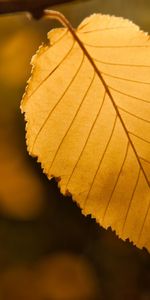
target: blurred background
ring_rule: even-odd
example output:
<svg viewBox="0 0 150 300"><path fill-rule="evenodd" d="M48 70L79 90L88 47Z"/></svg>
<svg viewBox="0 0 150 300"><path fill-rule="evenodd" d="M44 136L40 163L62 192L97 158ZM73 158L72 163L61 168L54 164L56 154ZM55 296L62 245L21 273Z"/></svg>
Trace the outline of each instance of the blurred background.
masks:
<svg viewBox="0 0 150 300"><path fill-rule="evenodd" d="M60 25L56 22L48 20L38 20L29 19L25 13L0 16L0 300L34 300L92 300L96 299L113 300L127 299L150 300L150 256L145 249L139 250L130 243L121 241L111 230L105 230L100 227L90 217L83 217L79 208L69 197L63 197L60 193L54 180L49 182L34 159L28 156L25 141L25 124L19 108L21 99L24 92L27 80L30 76L31 69L30 62L32 56L42 42L46 42L47 32L52 28ZM150 33L150 0L87 0L77 1L79 0L51 7L62 12L71 22L73 26L77 26L84 17L96 12L125 17L130 19L141 27L141 29Z"/></svg>

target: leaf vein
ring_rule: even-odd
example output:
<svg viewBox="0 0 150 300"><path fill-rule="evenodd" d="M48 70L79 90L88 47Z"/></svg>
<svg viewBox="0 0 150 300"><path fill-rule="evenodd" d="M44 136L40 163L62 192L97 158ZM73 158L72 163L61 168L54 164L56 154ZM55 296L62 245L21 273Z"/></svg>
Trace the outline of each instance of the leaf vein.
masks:
<svg viewBox="0 0 150 300"><path fill-rule="evenodd" d="M95 45L89 44L84 42L84 45L88 47L95 48L105 48L103 49L108 48L115 48L113 49L124 48L122 49L127 48L149 48L150 46L150 45L117 45L119 46L115 45L110 45L112 46L108 45Z"/></svg>
<svg viewBox="0 0 150 300"><path fill-rule="evenodd" d="M150 65L144 65L136 64L138 65L134 64L130 64L120 63L116 63L105 61L103 61L91 56L92 59L97 62L100 63L108 65L118 66L129 67L137 67L150 68Z"/></svg>
<svg viewBox="0 0 150 300"><path fill-rule="evenodd" d="M96 74L94 71L93 76L93 77L87 90L86 91L86 92L76 112L66 132L65 133L65 134L60 143L56 151L52 161L50 165L48 173L49 173L52 166L56 158L56 156L57 156L62 144L64 141L66 137L74 122L76 118L78 113L79 113L80 109L84 102L84 100L85 100L88 93L94 81L94 79Z"/></svg>
<svg viewBox="0 0 150 300"><path fill-rule="evenodd" d="M67 57L68 59L69 54L70 54L74 47L75 41L73 41L72 45L68 52L67 53L63 58L53 70L43 79L40 83L33 91L28 97L29 100L39 89L43 84L43 83L47 81L50 76L54 73L55 73L55 72L59 67L65 60Z"/></svg>
<svg viewBox="0 0 150 300"><path fill-rule="evenodd" d="M150 123L150 121L146 119L144 119L130 112L119 106L118 105L118 109L136 118L145 122Z"/></svg>
<svg viewBox="0 0 150 300"><path fill-rule="evenodd" d="M123 161L121 165L121 167L118 174L116 181L110 196L108 202L106 206L102 220L103 223L106 216L106 214L108 210L108 208L110 204L112 198L117 186L118 182L120 178L120 176L122 172L125 162L127 158L129 147L129 141L128 141L126 149L125 154Z"/></svg>
<svg viewBox="0 0 150 300"><path fill-rule="evenodd" d="M135 99L149 104L150 102L150 101L149 101L145 99L140 98L126 93L114 88L110 86L107 87L114 91L118 93L129 97Z"/></svg>
<svg viewBox="0 0 150 300"><path fill-rule="evenodd" d="M150 82L146 82L130 79L117 76L107 73L101 71L101 74L105 75L109 77L117 79L126 81L140 84L150 85Z"/></svg>
<svg viewBox="0 0 150 300"><path fill-rule="evenodd" d="M138 157L142 160L145 161L145 162L150 164L150 161L149 161L146 159L142 157Z"/></svg>
<svg viewBox="0 0 150 300"><path fill-rule="evenodd" d="M137 135L132 132L129 131L129 135L130 133L131 135L136 137L141 140L147 143L150 143L150 141L147 140Z"/></svg>
<svg viewBox="0 0 150 300"><path fill-rule="evenodd" d="M150 207L150 200L148 203L148 207L143 221L139 234L137 242L138 245L140 242L140 241L144 227L149 211Z"/></svg>
<svg viewBox="0 0 150 300"><path fill-rule="evenodd" d="M122 235L123 235L125 228L125 227L127 220L130 208L131 208L131 206L134 196L136 190L139 182L140 174L141 171L139 167L138 175L135 183L135 184L131 197L129 203L126 214L125 213L125 217L122 228Z"/></svg>
<svg viewBox="0 0 150 300"><path fill-rule="evenodd" d="M52 109L48 114L48 115L40 128L37 134L33 143L32 149L32 153L34 148L34 147L37 141L37 139L39 136L45 125L49 119L51 115L56 108L63 98L67 91L70 87L75 79L82 66L84 59L84 53L82 56L82 59L78 68L73 77L69 83L69 84L66 88L56 104L54 106Z"/></svg>
<svg viewBox="0 0 150 300"><path fill-rule="evenodd" d="M92 125L86 140L81 152L76 162L75 166L74 166L70 175L66 184L66 188L67 190L67 186L68 186L71 179L78 164L82 156L88 142L93 130L96 123L100 115L105 99L106 94L106 90L104 93L104 95L101 105L94 121Z"/></svg>
<svg viewBox="0 0 150 300"><path fill-rule="evenodd" d="M109 145L113 135L116 125L117 121L117 116L118 118L117 113L115 117L115 118L111 132L110 136L107 143L103 153L101 157L100 156L100 160L97 168L95 173L91 184L85 200L84 203L84 207L86 206L89 196L94 185L95 180L99 170L100 170L101 164L107 151Z"/></svg>
<svg viewBox="0 0 150 300"><path fill-rule="evenodd" d="M110 30L126 29L129 29L131 27L127 26L126 27L124 26L118 26L120 27L116 27L102 28L93 30L85 31L81 32L83 31L79 31L85 27L79 27L78 29L80 34L87 34L95 32L110 31L108 30L112 31Z"/></svg>

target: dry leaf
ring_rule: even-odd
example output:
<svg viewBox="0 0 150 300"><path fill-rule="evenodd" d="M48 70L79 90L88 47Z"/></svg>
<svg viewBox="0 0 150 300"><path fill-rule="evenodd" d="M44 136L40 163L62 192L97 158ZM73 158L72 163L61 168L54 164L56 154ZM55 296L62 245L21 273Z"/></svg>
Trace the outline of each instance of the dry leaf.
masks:
<svg viewBox="0 0 150 300"><path fill-rule="evenodd" d="M67 29L58 29L51 31L48 35L50 46L41 47L32 61L33 67L33 74L22 102L22 107L27 123L27 142L29 153L33 156L37 156L48 178L55 177L60 179L60 187L63 194L70 193L80 206L84 214L90 214L105 228L111 226L122 239L129 239L140 248L146 246L150 251L150 192L149 188L150 170L150 67L150 42L149 37L130 21L105 15L95 14L82 22L75 32L93 60L90 61Z"/></svg>

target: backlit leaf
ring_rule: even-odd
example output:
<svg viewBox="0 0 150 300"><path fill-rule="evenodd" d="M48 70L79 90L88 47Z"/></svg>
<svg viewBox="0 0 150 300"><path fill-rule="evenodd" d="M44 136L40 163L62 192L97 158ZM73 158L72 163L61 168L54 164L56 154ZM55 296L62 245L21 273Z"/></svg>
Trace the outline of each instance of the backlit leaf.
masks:
<svg viewBox="0 0 150 300"><path fill-rule="evenodd" d="M22 102L22 110L25 114L25 118L27 122L27 142L29 153L37 157L49 179L53 177L60 178L59 186L63 194L70 193L77 202L85 215L90 214L105 228L111 226L122 239L129 239L139 247L147 247L150 251L150 191L149 187L150 173L150 42L149 37L130 21L105 15L96 14L84 20L76 30L77 35L92 59L93 65L67 29L58 29L51 31L48 35L50 46L41 47L32 61L33 67L33 73Z"/></svg>

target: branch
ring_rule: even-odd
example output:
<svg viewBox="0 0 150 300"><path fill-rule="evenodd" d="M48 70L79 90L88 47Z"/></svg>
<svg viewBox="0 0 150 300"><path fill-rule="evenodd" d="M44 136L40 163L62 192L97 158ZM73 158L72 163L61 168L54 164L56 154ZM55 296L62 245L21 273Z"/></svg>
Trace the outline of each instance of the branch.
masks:
<svg viewBox="0 0 150 300"><path fill-rule="evenodd" d="M38 19L42 17L44 9L54 5L72 1L75 1L73 0L32 0L34 1L30 0L4 0L0 1L0 14L7 14L21 12L27 12L31 14L34 18Z"/></svg>

